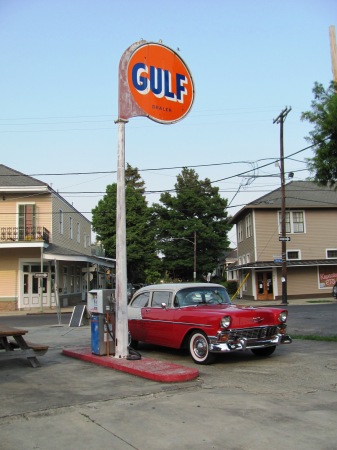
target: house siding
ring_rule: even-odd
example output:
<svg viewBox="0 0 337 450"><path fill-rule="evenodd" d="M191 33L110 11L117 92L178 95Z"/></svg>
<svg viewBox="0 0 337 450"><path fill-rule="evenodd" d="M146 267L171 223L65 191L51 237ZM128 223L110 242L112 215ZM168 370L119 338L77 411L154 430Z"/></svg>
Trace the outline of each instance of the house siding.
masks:
<svg viewBox="0 0 337 450"><path fill-rule="evenodd" d="M287 284L288 298L299 298L321 296L330 295L330 289L319 289L318 276L318 267L300 267L296 268L292 268L288 268L287 273ZM281 274L281 269L278 269L278 292L281 293L282 291ZM277 297L281 299L281 294Z"/></svg>
<svg viewBox="0 0 337 450"><path fill-rule="evenodd" d="M41 256L41 252L40 248L23 248L22 247L15 249L11 249L7 256L0 258L0 310L16 310L19 297L18 288L19 290L19 259L35 260L40 261Z"/></svg>
<svg viewBox="0 0 337 450"><path fill-rule="evenodd" d="M243 233L243 239L240 243L239 241L237 248L238 248L238 257L242 258L247 256L249 253L250 261L250 262L254 262L255 260L255 252L254 237L255 227L253 221L253 216L252 219L252 234L248 239L246 235L245 220L248 213L245 217L244 215L242 219Z"/></svg>
<svg viewBox="0 0 337 450"><path fill-rule="evenodd" d="M307 210L304 215L305 219L305 233L287 233L291 240L287 244L287 251L294 250L300 250L300 259L305 260L326 258L326 250L337 248L337 210ZM257 261L272 261L275 255L281 255L281 242L279 241L278 222L278 210L271 211L267 210L259 211L255 211L256 225L256 233ZM247 249L244 247L238 251L242 253Z"/></svg>
<svg viewBox="0 0 337 450"><path fill-rule="evenodd" d="M70 205L54 194L52 202L53 206L52 211L52 232L51 243L85 254L90 255L91 253L91 249L87 241L86 246L83 239L84 234L90 238L91 234L91 225L90 221L80 214ZM60 233L59 214L60 209L63 211L63 234ZM70 238L70 227L69 218L73 217L73 239ZM80 223L80 242L77 241L77 223Z"/></svg>
<svg viewBox="0 0 337 450"><path fill-rule="evenodd" d="M321 259L326 258L326 249L330 249L337 248L337 210L309 210L305 212L306 224L306 236L296 236L297 238L294 243L298 242L302 249L301 259ZM287 246L290 248L292 243Z"/></svg>
<svg viewBox="0 0 337 450"><path fill-rule="evenodd" d="M271 211L261 210L255 211L256 235L257 261L272 261L275 255L281 255L281 243L279 242L278 223L278 214L276 210Z"/></svg>
<svg viewBox="0 0 337 450"><path fill-rule="evenodd" d="M27 204L34 204L36 209L36 226L45 228L50 231L51 229L51 199L49 194L42 194L31 196L21 196L10 194L3 195L5 199L0 204L0 210L2 215L1 220L1 227L18 227L18 205Z"/></svg>
<svg viewBox="0 0 337 450"><path fill-rule="evenodd" d="M290 241L286 241L284 246L280 240L280 227L279 220L282 204L282 196L281 187L257 199L246 206L233 217L232 221L238 228L239 224L244 224L248 214L252 214L253 219L255 240L249 241L243 232L243 239L238 244L238 254L241 258L238 265L234 268L238 273L238 277L242 280L247 271L251 273L251 277L247 281L247 288L242 295L249 297L252 293L254 298L271 299L271 295L277 299L281 298L282 290L282 269L281 264L282 250L286 249L287 265L287 294L288 298L305 297L326 297L331 296L332 286L337 280L337 192L329 187L320 186L310 181L291 181L285 185L286 212L289 217L290 232L286 234ZM267 279L269 271L273 271L273 292L268 291ZM260 281L259 292L253 287L258 273L260 273ZM251 256L251 266L241 257L248 252ZM302 224L301 217L296 212L303 212L303 232L294 232L294 230L302 231ZM327 250L331 250L331 255L327 254Z"/></svg>

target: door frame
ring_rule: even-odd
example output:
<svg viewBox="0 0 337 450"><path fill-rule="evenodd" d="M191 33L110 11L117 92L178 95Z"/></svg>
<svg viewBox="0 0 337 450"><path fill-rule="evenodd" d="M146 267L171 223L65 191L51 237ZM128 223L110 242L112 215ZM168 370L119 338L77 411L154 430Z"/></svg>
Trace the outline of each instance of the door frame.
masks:
<svg viewBox="0 0 337 450"><path fill-rule="evenodd" d="M52 283L52 277L55 277L55 273L52 273L50 261L44 261L43 265L48 267L48 277L44 279L46 284L46 292L42 294L42 306L41 303L41 296L40 292L41 286L38 287L38 292L34 294L32 289L35 271L31 271L31 266L41 266L41 259L35 258L24 259L20 258L19 261L19 275L18 280L19 286L18 293L19 291L18 308L21 309L32 309L56 306L56 299L54 290L52 293L54 283ZM25 276L28 276L29 283L28 292L24 293L25 281ZM30 272L24 271L24 266L30 265ZM41 281L38 277L37 280Z"/></svg>
<svg viewBox="0 0 337 450"><path fill-rule="evenodd" d="M273 269L267 270L257 270L255 273L256 300L265 301L273 300L275 298L274 294L275 290L274 276Z"/></svg>

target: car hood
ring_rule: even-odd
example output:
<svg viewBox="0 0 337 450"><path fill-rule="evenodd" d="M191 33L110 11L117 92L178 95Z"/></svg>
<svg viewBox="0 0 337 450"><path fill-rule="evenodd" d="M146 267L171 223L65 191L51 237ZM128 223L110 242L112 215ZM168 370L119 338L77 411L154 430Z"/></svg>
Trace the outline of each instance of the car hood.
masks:
<svg viewBox="0 0 337 450"><path fill-rule="evenodd" d="M231 316L231 324L230 328L237 327L247 327L262 326L278 324L279 322L278 318L281 312L286 310L280 308L247 306L227 305L209 305L201 304L196 306L188 306L183 308L186 313L194 311L196 315L198 310L201 316L202 315L222 317L225 315Z"/></svg>

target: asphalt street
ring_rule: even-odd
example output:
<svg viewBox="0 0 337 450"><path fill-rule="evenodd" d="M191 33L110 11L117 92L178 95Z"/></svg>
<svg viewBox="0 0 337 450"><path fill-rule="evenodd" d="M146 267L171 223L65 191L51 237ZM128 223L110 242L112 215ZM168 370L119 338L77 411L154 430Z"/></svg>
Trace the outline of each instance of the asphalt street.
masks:
<svg viewBox="0 0 337 450"><path fill-rule="evenodd" d="M62 325L58 325L55 314L50 316L55 323L45 323L36 316L16 315L17 320L30 320L30 324L8 323L13 317L0 316L0 323L28 328L29 340L50 345L49 351L40 359L41 367L33 370L23 359L1 361L0 422L0 446L1 450L60 449L94 449L103 447L119 450L200 449L256 450L275 449L337 450L337 344L333 342L319 342L295 339L292 344L280 346L270 358L257 358L250 351L221 356L212 366L198 366L199 376L196 380L180 383L159 383L64 356L62 348L90 345L90 326L68 327L69 313L62 316ZM289 306L289 321L288 330L290 334L336 334L337 304ZM144 345L139 348L143 356L191 367L196 367L186 352Z"/></svg>

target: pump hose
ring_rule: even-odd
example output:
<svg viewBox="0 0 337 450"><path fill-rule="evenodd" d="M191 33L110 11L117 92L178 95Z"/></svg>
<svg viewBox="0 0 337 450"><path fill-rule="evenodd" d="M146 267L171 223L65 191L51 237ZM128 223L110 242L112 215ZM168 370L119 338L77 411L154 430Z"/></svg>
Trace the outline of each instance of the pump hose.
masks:
<svg viewBox="0 0 337 450"><path fill-rule="evenodd" d="M131 347L129 345L128 348L129 354L126 359L129 360L140 360L142 357L140 353Z"/></svg>
<svg viewBox="0 0 337 450"><path fill-rule="evenodd" d="M139 360L142 358L141 354L130 346L127 346L129 354L126 358L128 360ZM113 341L114 339L114 337L110 329L107 319L106 318L104 319L107 330Z"/></svg>

